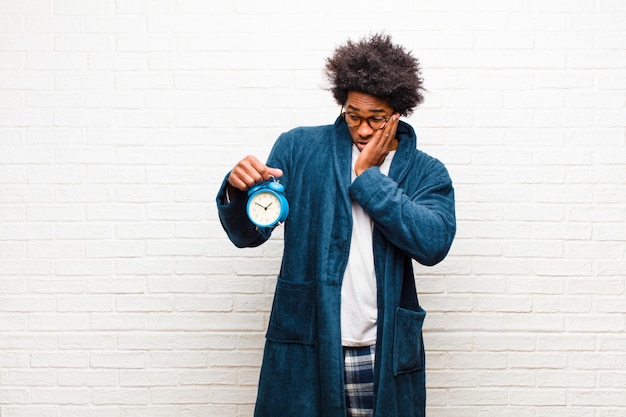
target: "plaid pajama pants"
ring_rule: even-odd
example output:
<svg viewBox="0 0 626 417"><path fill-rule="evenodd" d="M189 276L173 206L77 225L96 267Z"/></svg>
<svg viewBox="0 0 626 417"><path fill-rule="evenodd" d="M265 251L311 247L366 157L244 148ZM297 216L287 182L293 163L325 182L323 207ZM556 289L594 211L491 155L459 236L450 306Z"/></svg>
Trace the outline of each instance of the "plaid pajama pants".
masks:
<svg viewBox="0 0 626 417"><path fill-rule="evenodd" d="M375 346L368 346L364 347L344 347L344 352L345 392L347 408L347 417L371 417L373 413L374 376Z"/></svg>

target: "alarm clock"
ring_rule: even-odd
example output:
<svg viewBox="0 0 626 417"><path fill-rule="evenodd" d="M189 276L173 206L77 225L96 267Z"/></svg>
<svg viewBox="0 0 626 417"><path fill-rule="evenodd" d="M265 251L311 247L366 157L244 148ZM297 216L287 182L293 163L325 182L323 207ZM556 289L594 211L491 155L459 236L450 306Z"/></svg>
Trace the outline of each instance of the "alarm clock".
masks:
<svg viewBox="0 0 626 417"><path fill-rule="evenodd" d="M289 211L289 206L286 198L284 194L284 186L272 177L272 179L253 187L248 191L247 214L251 222L259 228L271 228L286 221Z"/></svg>

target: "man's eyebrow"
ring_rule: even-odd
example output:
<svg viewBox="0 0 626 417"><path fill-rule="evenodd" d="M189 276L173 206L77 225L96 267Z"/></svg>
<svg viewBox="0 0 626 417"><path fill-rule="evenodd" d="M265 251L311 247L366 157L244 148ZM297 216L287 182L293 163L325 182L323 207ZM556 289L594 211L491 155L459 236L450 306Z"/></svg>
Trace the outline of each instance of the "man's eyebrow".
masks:
<svg viewBox="0 0 626 417"><path fill-rule="evenodd" d="M346 109L347 109L359 112L361 109L350 104L349 103L346 107ZM382 109L369 109L368 111L372 113L383 113L386 111Z"/></svg>

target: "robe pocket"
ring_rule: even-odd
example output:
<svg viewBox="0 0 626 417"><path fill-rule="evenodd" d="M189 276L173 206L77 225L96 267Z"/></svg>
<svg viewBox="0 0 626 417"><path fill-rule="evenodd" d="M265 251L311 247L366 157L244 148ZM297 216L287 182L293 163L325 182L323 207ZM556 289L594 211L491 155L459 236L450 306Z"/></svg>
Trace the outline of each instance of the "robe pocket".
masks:
<svg viewBox="0 0 626 417"><path fill-rule="evenodd" d="M394 356L393 361L394 371L394 375L412 372L424 369L425 363L425 358L422 335L422 328L426 313L420 306L418 312L398 307L395 316Z"/></svg>
<svg viewBox="0 0 626 417"><path fill-rule="evenodd" d="M313 344L314 338L315 316L315 289L314 282L296 282L288 281L278 278L266 339L275 342L307 344L309 345Z"/></svg>

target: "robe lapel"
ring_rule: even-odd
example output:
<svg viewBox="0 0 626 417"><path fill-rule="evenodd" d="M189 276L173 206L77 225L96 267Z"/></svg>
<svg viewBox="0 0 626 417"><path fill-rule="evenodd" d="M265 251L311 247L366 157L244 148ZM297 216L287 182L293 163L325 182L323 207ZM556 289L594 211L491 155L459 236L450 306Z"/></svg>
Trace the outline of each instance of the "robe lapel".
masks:
<svg viewBox="0 0 626 417"><path fill-rule="evenodd" d="M333 162L336 179L342 202L348 210L351 205L348 190L351 180L351 175L352 141L346 125L340 116L336 121L334 127L334 133L333 144L334 148L333 157Z"/></svg>

